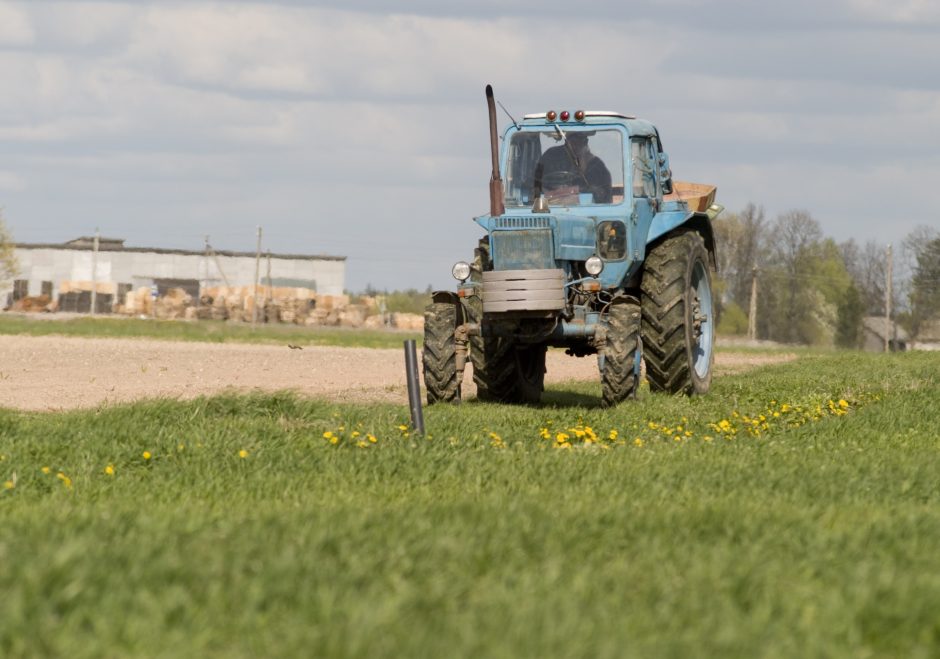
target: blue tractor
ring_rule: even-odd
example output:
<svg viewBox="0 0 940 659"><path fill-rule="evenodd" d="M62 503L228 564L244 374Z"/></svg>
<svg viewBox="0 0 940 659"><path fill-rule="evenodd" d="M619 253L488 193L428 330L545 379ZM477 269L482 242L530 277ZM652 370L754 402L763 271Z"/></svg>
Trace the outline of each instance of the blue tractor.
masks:
<svg viewBox="0 0 940 659"><path fill-rule="evenodd" d="M658 131L652 123L616 112L554 110L526 116L506 129L500 152L493 89L487 86L492 164L489 213L473 219L485 230L472 262L457 262L452 271L459 284L456 291L436 291L425 313L423 368L428 403L460 401L464 367L470 361L479 399L527 403L538 403L543 389L547 347L563 347L575 357L597 354L604 406L612 406L636 395L643 359L652 391L693 395L708 392L712 376L715 316L711 279L717 263L711 222L721 211L713 186L674 182Z"/></svg>

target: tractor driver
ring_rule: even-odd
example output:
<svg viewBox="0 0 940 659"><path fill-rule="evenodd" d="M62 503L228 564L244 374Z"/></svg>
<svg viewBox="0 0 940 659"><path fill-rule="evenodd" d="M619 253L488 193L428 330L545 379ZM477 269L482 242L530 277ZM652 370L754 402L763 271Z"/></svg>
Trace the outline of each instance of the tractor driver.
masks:
<svg viewBox="0 0 940 659"><path fill-rule="evenodd" d="M548 192L565 188L576 188L581 192L593 193L593 203L608 204L612 202L612 180L610 172L602 160L591 152L588 143L588 137L595 133L586 131L570 131L565 134L565 143L546 150L540 159L536 171L536 187Z"/></svg>

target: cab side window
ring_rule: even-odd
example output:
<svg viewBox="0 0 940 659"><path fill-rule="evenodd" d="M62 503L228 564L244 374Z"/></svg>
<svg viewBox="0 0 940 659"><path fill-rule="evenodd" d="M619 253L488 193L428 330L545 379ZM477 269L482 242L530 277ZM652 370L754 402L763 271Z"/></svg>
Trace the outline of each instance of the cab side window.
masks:
<svg viewBox="0 0 940 659"><path fill-rule="evenodd" d="M633 197L658 197L657 183L655 172L655 164L656 160L652 141L647 138L634 138L631 142L631 155L633 170Z"/></svg>

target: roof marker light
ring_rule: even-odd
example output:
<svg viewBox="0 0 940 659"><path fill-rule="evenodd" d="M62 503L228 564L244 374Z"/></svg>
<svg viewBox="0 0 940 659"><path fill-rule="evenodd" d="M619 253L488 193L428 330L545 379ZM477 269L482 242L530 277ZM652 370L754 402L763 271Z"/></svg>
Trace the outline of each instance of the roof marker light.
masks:
<svg viewBox="0 0 940 659"><path fill-rule="evenodd" d="M555 111L551 110L546 113L546 117L548 121L555 121L557 115Z"/></svg>
<svg viewBox="0 0 940 659"><path fill-rule="evenodd" d="M566 111L562 111L560 115L561 121L566 122L570 119L570 115L569 111L565 110Z"/></svg>
<svg viewBox="0 0 940 659"><path fill-rule="evenodd" d="M576 121L583 121L585 116L585 112L583 110L580 110L576 111L574 116Z"/></svg>

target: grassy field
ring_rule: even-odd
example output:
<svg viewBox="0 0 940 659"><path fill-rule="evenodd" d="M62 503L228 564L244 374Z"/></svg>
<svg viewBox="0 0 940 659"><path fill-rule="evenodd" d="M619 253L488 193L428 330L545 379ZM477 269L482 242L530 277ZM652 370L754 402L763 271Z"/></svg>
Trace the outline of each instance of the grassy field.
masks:
<svg viewBox="0 0 940 659"><path fill-rule="evenodd" d="M639 402L608 410L597 407L597 384L558 385L538 408L475 403L426 409L427 438L408 433L406 405L344 406L280 396L222 397L181 403L164 401L69 414L0 413L0 656L106 656L713 657L934 657L940 655L940 381L940 355L809 354L801 360L715 381L712 394L698 399L659 397L642 390Z"/></svg>
<svg viewBox="0 0 940 659"><path fill-rule="evenodd" d="M149 338L166 340L282 344L344 346L379 348L401 348L403 339L421 340L421 333L330 327L306 327L282 324L258 324L254 330L250 324L219 321L203 321L195 322L117 317L78 317L66 319L32 318L23 315L0 315L0 335L22 334L35 336L52 335L116 338Z"/></svg>

